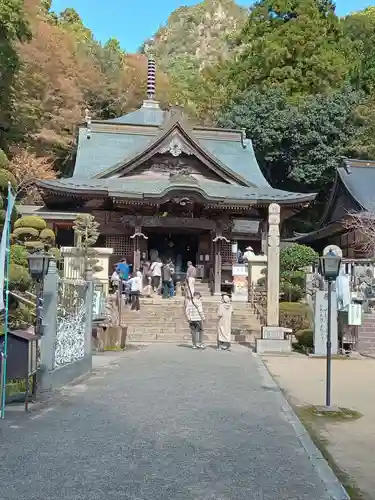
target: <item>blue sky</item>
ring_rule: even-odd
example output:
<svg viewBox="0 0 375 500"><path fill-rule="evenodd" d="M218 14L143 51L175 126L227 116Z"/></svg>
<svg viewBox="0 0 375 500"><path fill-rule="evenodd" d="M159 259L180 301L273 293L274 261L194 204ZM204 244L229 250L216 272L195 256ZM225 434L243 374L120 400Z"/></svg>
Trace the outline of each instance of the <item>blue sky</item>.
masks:
<svg viewBox="0 0 375 500"><path fill-rule="evenodd" d="M58 12L68 7L75 8L83 20L86 26L90 28L98 40L105 41L109 38L117 38L125 50L129 52L135 52L143 41L153 35L161 25L165 23L171 12L180 6L197 4L198 0L99 0L53 0L52 9ZM354 10L359 10L375 4L375 0L336 0L337 10L338 15L344 15ZM252 2L248 0L236 0L240 5L249 6Z"/></svg>

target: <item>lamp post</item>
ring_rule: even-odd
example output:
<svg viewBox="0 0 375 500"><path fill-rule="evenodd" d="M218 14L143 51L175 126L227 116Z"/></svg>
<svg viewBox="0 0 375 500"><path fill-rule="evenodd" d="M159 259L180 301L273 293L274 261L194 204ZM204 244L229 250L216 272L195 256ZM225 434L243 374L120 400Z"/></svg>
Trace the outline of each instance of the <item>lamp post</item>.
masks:
<svg viewBox="0 0 375 500"><path fill-rule="evenodd" d="M32 279L36 281L36 313L35 334L41 336L43 335L42 317L43 302L42 295L43 282L44 278L48 273L49 265L51 256L43 252L37 252L28 255L28 260L29 272L32 278Z"/></svg>
<svg viewBox="0 0 375 500"><path fill-rule="evenodd" d="M328 307L327 314L328 318L327 331L326 354L326 406L328 409L331 405L331 356L332 354L331 349L332 345L331 338L331 322L332 300L332 282L336 279L339 274L341 262L341 257L337 255L331 248L327 253L320 258L320 271L324 278L328 283Z"/></svg>

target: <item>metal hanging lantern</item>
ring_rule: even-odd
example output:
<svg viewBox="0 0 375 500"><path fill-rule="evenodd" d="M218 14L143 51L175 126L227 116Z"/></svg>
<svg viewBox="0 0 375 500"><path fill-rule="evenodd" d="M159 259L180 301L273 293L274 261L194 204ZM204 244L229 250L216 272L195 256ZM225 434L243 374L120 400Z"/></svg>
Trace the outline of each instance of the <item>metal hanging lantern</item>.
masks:
<svg viewBox="0 0 375 500"><path fill-rule="evenodd" d="M330 251L328 253L320 257L320 271L324 278L328 281L334 281L338 276L340 271L341 261L341 257L337 255L334 252Z"/></svg>
<svg viewBox="0 0 375 500"><path fill-rule="evenodd" d="M48 273L49 265L51 257L47 254L43 252L44 253L34 253L28 255L28 260L29 272L33 280L39 281L43 280Z"/></svg>

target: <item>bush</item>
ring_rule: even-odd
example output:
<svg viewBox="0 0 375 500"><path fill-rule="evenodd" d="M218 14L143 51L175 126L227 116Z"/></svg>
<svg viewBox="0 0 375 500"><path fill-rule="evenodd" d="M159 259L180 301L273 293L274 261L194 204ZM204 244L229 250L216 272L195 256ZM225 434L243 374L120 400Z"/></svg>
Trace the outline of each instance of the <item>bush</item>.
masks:
<svg viewBox="0 0 375 500"><path fill-rule="evenodd" d="M16 186L16 180L13 175L13 174L4 169L0 168L0 190L4 193L6 193L8 188L8 183L10 182L12 186Z"/></svg>
<svg viewBox="0 0 375 500"><path fill-rule="evenodd" d="M312 265L318 258L318 253L310 247L295 243L280 250L280 267L281 271L299 271L307 267Z"/></svg>
<svg viewBox="0 0 375 500"><path fill-rule="evenodd" d="M35 317L32 313L31 308L24 304L19 303L16 308L9 310L9 327L14 330L17 329L23 329L27 328L34 323Z"/></svg>
<svg viewBox="0 0 375 500"><path fill-rule="evenodd" d="M9 163L9 161L6 155L2 149L0 149L0 169L6 169L8 167Z"/></svg>
<svg viewBox="0 0 375 500"><path fill-rule="evenodd" d="M280 290L284 297L284 299L294 302L298 302L303 297L305 290L306 267L311 266L318 259L318 254L311 248L307 246L298 244L293 244L289 246L282 248L280 252Z"/></svg>
<svg viewBox="0 0 375 500"><path fill-rule="evenodd" d="M18 227L16 228L15 228L12 234L13 239L17 241L24 241L28 239L35 238L33 239L38 238L40 232L36 229L31 227Z"/></svg>
<svg viewBox="0 0 375 500"><path fill-rule="evenodd" d="M280 302L279 314L280 326L292 329L294 334L295 333L300 330L305 330L310 328L311 326L312 315L309 307L307 304L292 302Z"/></svg>
<svg viewBox="0 0 375 500"><path fill-rule="evenodd" d="M314 346L314 339L313 330L309 329L304 329L296 332L295 334L298 344L298 346L307 352L311 352L313 350Z"/></svg>
<svg viewBox="0 0 375 500"><path fill-rule="evenodd" d="M14 228L22 228L20 227L27 228L25 227L32 228L38 230L38 234L45 229L47 225L46 221L42 218L37 216L24 216L17 220L14 225Z"/></svg>
<svg viewBox="0 0 375 500"><path fill-rule="evenodd" d="M45 249L45 245L43 242L39 241L27 241L23 243L26 248L27 249L31 251L39 250L43 250Z"/></svg>
<svg viewBox="0 0 375 500"><path fill-rule="evenodd" d="M41 240L51 242L49 243L53 243L54 242L56 237L52 229L48 228L46 228L41 231L39 236Z"/></svg>
<svg viewBox="0 0 375 500"><path fill-rule="evenodd" d="M28 266L28 254L24 246L17 244L13 244L15 245L11 245L10 250L11 254L10 259L11 259L11 263L26 267Z"/></svg>
<svg viewBox="0 0 375 500"><path fill-rule="evenodd" d="M9 286L10 290L15 290L24 291L28 290L32 282L32 281L27 269L17 264L10 264L9 269Z"/></svg>

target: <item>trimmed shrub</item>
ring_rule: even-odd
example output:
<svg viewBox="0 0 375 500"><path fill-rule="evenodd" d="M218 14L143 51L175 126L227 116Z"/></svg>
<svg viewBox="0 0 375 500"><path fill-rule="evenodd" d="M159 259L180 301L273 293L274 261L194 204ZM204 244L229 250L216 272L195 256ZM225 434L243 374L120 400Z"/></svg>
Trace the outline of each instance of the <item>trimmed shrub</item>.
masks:
<svg viewBox="0 0 375 500"><path fill-rule="evenodd" d="M4 193L7 191L8 187L8 182L10 182L12 186L16 186L16 180L12 173L8 172L8 171L1 168L0 169L0 190Z"/></svg>
<svg viewBox="0 0 375 500"><path fill-rule="evenodd" d="M311 327L312 314L310 309L308 305L306 304L294 302L280 302L279 314L280 326L292 329L294 334L295 333L300 330L305 330Z"/></svg>
<svg viewBox="0 0 375 500"><path fill-rule="evenodd" d="M24 241L28 239L33 238L33 239L38 238L40 232L36 229L31 227L18 227L16 228L15 228L12 234L13 239L17 241Z"/></svg>
<svg viewBox="0 0 375 500"><path fill-rule="evenodd" d="M45 229L47 225L46 221L42 218L38 216L24 216L17 220L14 225L14 228L26 228L26 227L35 229L39 232L44 230Z"/></svg>
<svg viewBox="0 0 375 500"><path fill-rule="evenodd" d="M284 297L284 300L288 300L294 302L301 300L305 292L306 267L310 266L318 259L318 254L311 248L307 246L294 243L291 245L280 250L280 290Z"/></svg>
<svg viewBox="0 0 375 500"><path fill-rule="evenodd" d="M11 263L26 267L28 266L28 254L24 246L17 244L13 244L15 245L11 245L10 249L11 255L10 260L11 258Z"/></svg>
<svg viewBox="0 0 375 500"><path fill-rule="evenodd" d="M30 286L32 281L27 269L21 265L15 264L10 264L9 271L9 288L12 290L26 291Z"/></svg>
<svg viewBox="0 0 375 500"><path fill-rule="evenodd" d="M46 228L41 231L39 236L41 240L46 241L53 243L54 242L56 237L55 234L52 229L48 228Z"/></svg>
<svg viewBox="0 0 375 500"><path fill-rule="evenodd" d="M8 167L9 163L9 161L6 155L2 149L0 149L0 169L6 169Z"/></svg>
<svg viewBox="0 0 375 500"><path fill-rule="evenodd" d="M313 330L311 329L304 329L296 332L295 334L298 344L298 346L307 352L311 352L313 350L314 346L314 337Z"/></svg>
<svg viewBox="0 0 375 500"><path fill-rule="evenodd" d="M43 242L39 241L25 241L24 244L25 248L29 250L29 251L36 250L43 250L45 249L45 245Z"/></svg>

